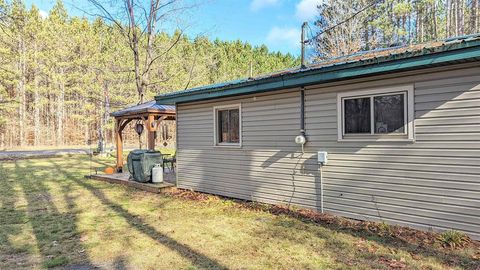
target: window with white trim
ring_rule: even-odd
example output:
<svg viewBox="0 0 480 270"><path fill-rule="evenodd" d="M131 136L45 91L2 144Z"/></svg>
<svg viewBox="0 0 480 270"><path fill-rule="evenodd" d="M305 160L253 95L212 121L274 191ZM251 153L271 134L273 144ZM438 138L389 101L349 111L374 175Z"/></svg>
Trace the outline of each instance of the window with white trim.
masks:
<svg viewBox="0 0 480 270"><path fill-rule="evenodd" d="M383 139L406 140L404 139L413 140L413 86L403 86L381 89L358 91L338 94L337 104L339 117L338 121L339 125L339 140L351 139L356 140L379 140Z"/></svg>
<svg viewBox="0 0 480 270"><path fill-rule="evenodd" d="M241 105L229 105L227 106L222 106L214 107L214 145L221 146L241 146Z"/></svg>

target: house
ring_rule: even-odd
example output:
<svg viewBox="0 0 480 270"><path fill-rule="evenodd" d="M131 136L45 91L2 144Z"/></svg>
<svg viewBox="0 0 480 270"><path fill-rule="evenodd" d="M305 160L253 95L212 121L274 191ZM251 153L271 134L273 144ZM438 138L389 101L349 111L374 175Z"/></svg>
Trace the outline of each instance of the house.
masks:
<svg viewBox="0 0 480 270"><path fill-rule="evenodd" d="M306 67L287 70L259 77L207 86L156 96L158 104L175 104L177 111L177 187L237 198L279 204L291 204L355 219L380 221L428 230L441 230L454 229L468 233L474 238L480 238L480 34L424 44L365 52L328 60ZM327 164L318 164L318 151L328 152ZM296 137L304 132L306 139L305 145L296 144Z"/></svg>

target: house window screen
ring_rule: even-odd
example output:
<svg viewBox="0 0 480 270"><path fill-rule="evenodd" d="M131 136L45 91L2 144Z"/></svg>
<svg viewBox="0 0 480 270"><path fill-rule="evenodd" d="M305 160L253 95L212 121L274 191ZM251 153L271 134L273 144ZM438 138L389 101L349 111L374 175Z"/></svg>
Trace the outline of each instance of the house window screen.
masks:
<svg viewBox="0 0 480 270"><path fill-rule="evenodd" d="M356 98L354 99L348 99L344 100L345 130L345 134L354 134L371 133L370 115L371 111L370 109L371 105L370 102L370 98Z"/></svg>
<svg viewBox="0 0 480 270"><path fill-rule="evenodd" d="M405 133L405 120L404 109L405 103L404 94L397 94L393 95L387 95L374 97L374 115L375 133L379 134L388 133Z"/></svg>
<svg viewBox="0 0 480 270"><path fill-rule="evenodd" d="M239 143L239 138L240 134L239 133L240 129L239 124L240 123L239 116L239 108L233 109L225 109L217 111L217 132L218 132L217 136L219 144L226 143Z"/></svg>

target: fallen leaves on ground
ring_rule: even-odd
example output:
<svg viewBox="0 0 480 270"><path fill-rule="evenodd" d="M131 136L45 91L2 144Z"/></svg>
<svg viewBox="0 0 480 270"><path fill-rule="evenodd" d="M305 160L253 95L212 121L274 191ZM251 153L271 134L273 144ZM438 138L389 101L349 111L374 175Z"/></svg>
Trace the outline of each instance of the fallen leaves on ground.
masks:
<svg viewBox="0 0 480 270"><path fill-rule="evenodd" d="M385 265L389 267L391 269L406 269L407 266L406 261L404 258L398 259L400 260L394 259L392 259L382 258L378 261Z"/></svg>
<svg viewBox="0 0 480 270"><path fill-rule="evenodd" d="M388 237L395 240L421 247L434 247L437 242L438 233L417 230L412 228L395 225L387 225L383 223L368 221L361 221L339 217L334 215L322 213L308 209L298 209L284 205L273 205L262 203L228 198L189 190L175 189L168 194L172 196L185 199L209 203L207 202L222 200L230 201L234 207L258 211L264 211L276 215L283 215L309 222L333 226L341 230L350 230L377 235L381 237ZM480 250L480 242L467 239L468 246ZM478 257L480 253L473 255Z"/></svg>

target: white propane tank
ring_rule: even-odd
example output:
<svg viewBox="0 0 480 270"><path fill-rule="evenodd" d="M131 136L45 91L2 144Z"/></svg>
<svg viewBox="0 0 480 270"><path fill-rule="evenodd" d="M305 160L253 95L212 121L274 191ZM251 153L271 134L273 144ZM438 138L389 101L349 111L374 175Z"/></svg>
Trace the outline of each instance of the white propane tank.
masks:
<svg viewBox="0 0 480 270"><path fill-rule="evenodd" d="M163 168L161 164L156 164L152 169L152 182L155 183L162 183L163 181Z"/></svg>

